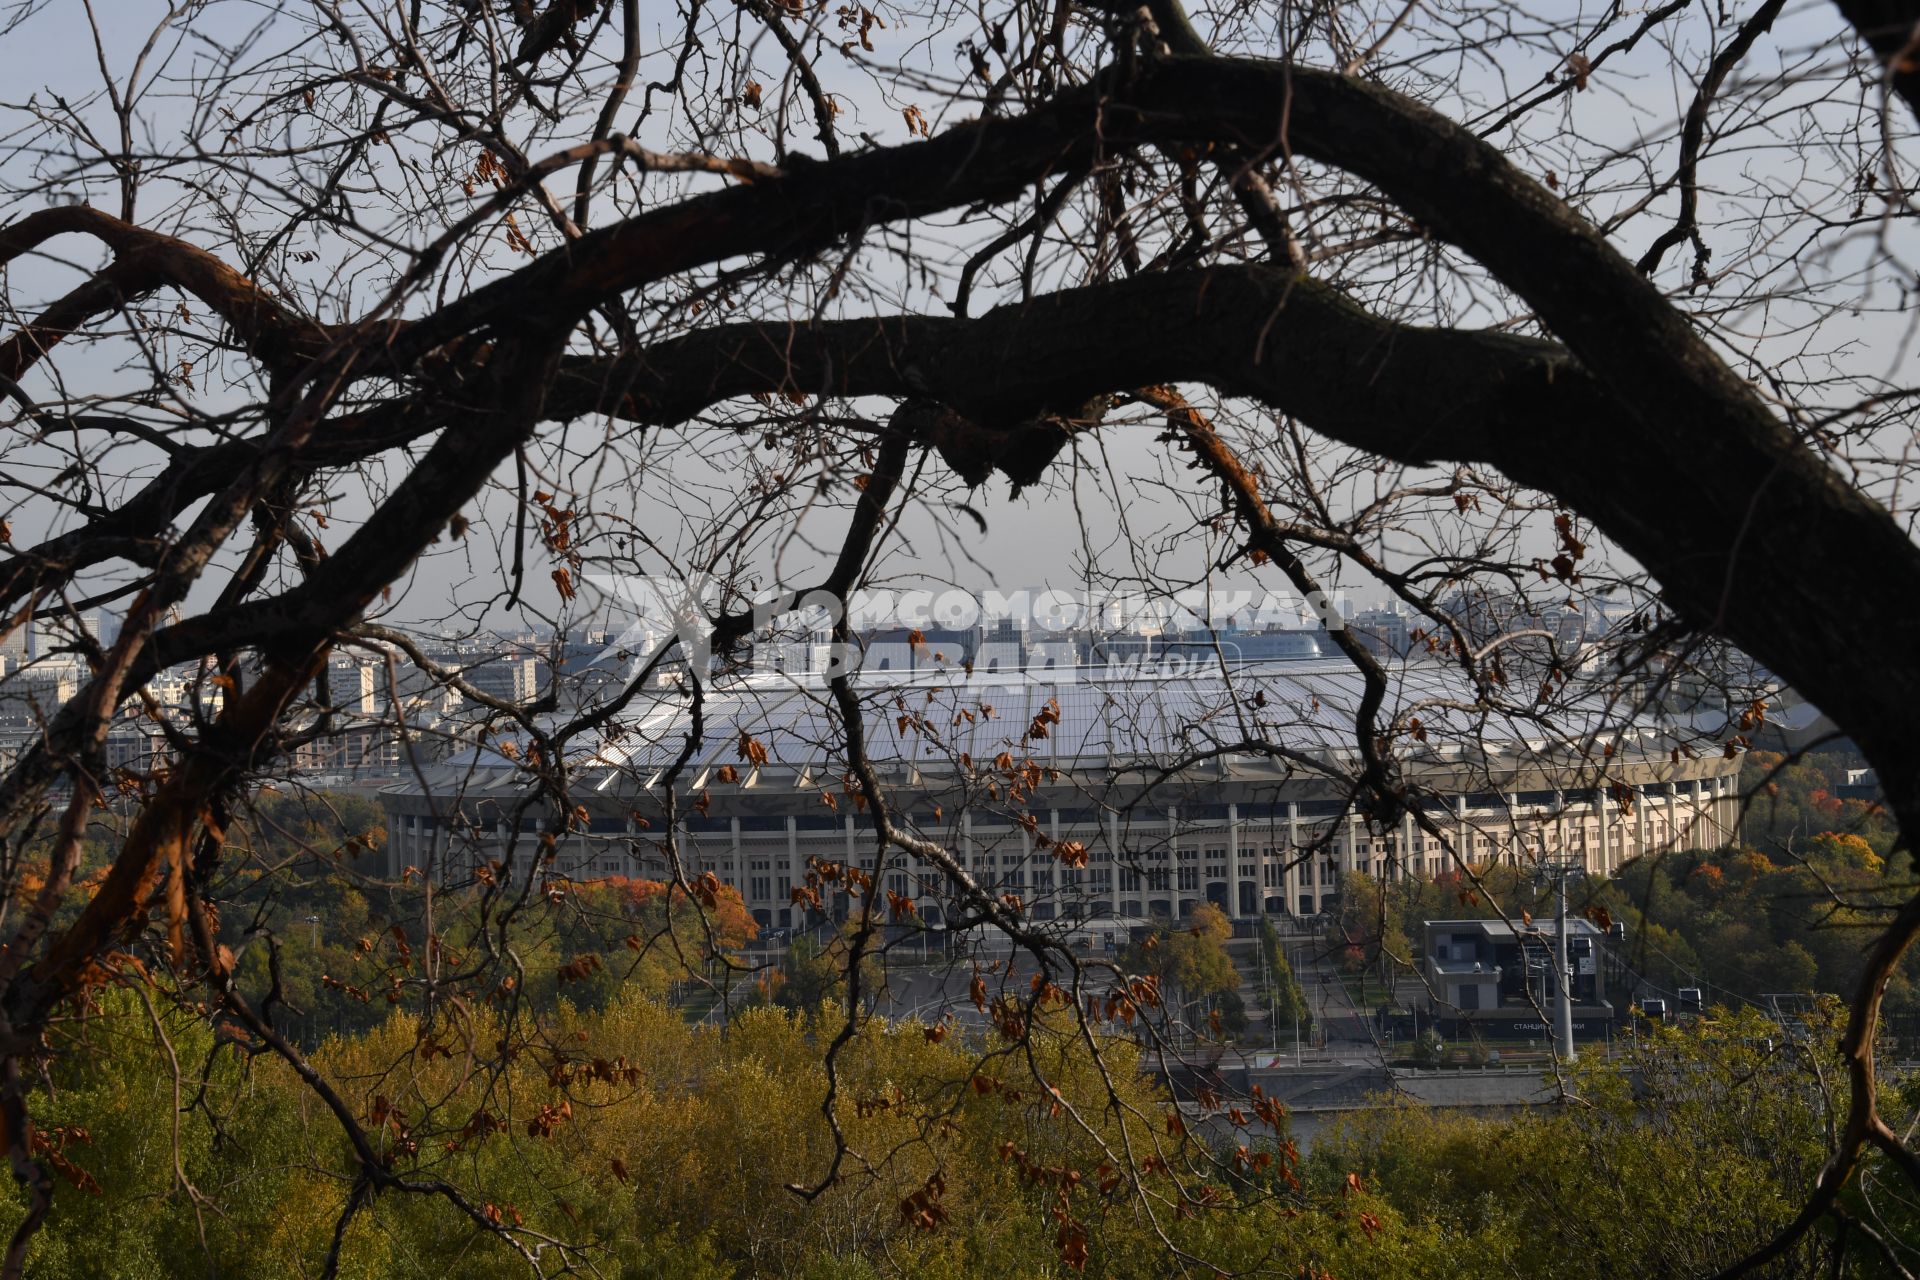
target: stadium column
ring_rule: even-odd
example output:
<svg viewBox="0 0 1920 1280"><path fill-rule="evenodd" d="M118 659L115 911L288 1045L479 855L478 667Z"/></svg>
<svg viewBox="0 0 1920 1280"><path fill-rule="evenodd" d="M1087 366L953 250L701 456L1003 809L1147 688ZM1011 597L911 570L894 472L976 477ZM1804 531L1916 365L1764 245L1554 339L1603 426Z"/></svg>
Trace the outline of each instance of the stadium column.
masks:
<svg viewBox="0 0 1920 1280"><path fill-rule="evenodd" d="M391 852L387 862L387 878L397 879L410 859L416 843L416 818L411 814L397 814L391 825L392 835L388 842Z"/></svg>
<svg viewBox="0 0 1920 1280"><path fill-rule="evenodd" d="M1287 807L1287 844L1285 852L1282 891L1285 901L1285 910L1292 915L1298 908L1301 887L1310 880L1310 868L1307 875L1302 874L1304 865L1299 858L1300 837L1299 826L1299 807L1297 801L1289 801Z"/></svg>
<svg viewBox="0 0 1920 1280"><path fill-rule="evenodd" d="M1272 822L1271 806L1269 802L1266 812L1260 820L1259 843L1255 846L1253 872L1255 891L1256 918L1264 918L1267 913L1267 900L1268 892L1267 879L1271 856Z"/></svg>
<svg viewBox="0 0 1920 1280"><path fill-rule="evenodd" d="M1520 855L1526 850L1526 833L1521 824L1522 813L1519 803L1519 794L1514 792L1506 794L1506 799L1509 830L1509 859L1512 864L1518 865Z"/></svg>
<svg viewBox="0 0 1920 1280"><path fill-rule="evenodd" d="M1032 878L1031 863L1034 857L1034 846L1031 834L1024 827L1016 828L1021 845L1021 853L1010 890L1018 894L1030 913L1033 904L1030 886Z"/></svg>
<svg viewBox="0 0 1920 1280"><path fill-rule="evenodd" d="M1614 869L1612 854L1612 844L1609 838L1609 827L1605 804L1605 792L1601 789L1597 788L1592 791L1590 802L1597 823L1600 846L1599 851L1599 869L1602 873L1611 874Z"/></svg>
<svg viewBox="0 0 1920 1280"><path fill-rule="evenodd" d="M1473 853L1472 835L1469 828L1467 815L1468 807L1466 794L1462 793L1456 797L1455 805L1456 819L1456 830L1455 839L1456 861L1464 867L1471 860Z"/></svg>
<svg viewBox="0 0 1920 1280"><path fill-rule="evenodd" d="M1109 890L1109 915L1116 920L1121 916L1120 882L1122 853L1119 835L1119 815L1117 811L1105 810L1103 816L1107 837L1106 859Z"/></svg>
<svg viewBox="0 0 1920 1280"><path fill-rule="evenodd" d="M1176 921L1180 918L1179 905L1181 891L1180 878L1182 843L1180 836L1179 805L1170 805L1167 810L1166 833L1166 882L1163 890L1168 896L1170 918Z"/></svg>
<svg viewBox="0 0 1920 1280"><path fill-rule="evenodd" d="M1050 856L1045 868L1052 886L1048 894L1059 904L1055 910L1056 917L1068 915L1068 903L1074 898L1068 887L1069 872L1063 864L1058 864ZM1055 844L1050 848L1056 849L1065 829L1072 824L1062 822L1058 808L1049 808L1050 833Z"/></svg>
<svg viewBox="0 0 1920 1280"><path fill-rule="evenodd" d="M955 828L955 843L952 851L959 866L973 876L976 881L984 884L980 876L980 858L978 849L974 842L970 808L963 806L958 810ZM950 923L954 912L948 909L947 914Z"/></svg>
<svg viewBox="0 0 1920 1280"><path fill-rule="evenodd" d="M1238 806L1230 803L1227 807L1227 844L1226 859L1227 899L1226 910L1230 921L1242 918L1239 908L1239 890L1240 874ZM1202 873L1203 879L1202 898L1206 896L1204 881L1205 871L1203 862Z"/></svg>
<svg viewBox="0 0 1920 1280"><path fill-rule="evenodd" d="M798 913L791 904L791 894L794 887L802 882L803 877L800 871L800 859L797 830L797 816L789 814L786 819L787 835L787 853L784 884L776 889L773 910L777 913L782 910L782 902L789 904L785 909L793 913L787 917L795 925L799 925Z"/></svg>

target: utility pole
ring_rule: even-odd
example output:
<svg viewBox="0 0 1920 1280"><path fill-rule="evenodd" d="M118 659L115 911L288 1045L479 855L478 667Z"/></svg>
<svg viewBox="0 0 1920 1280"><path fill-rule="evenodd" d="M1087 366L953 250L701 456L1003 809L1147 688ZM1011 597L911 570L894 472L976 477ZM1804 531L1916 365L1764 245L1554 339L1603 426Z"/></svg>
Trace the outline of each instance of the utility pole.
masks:
<svg viewBox="0 0 1920 1280"><path fill-rule="evenodd" d="M1567 903L1567 881L1571 874L1585 869L1564 854L1542 859L1542 873L1552 877L1556 887L1556 921L1555 962L1557 971L1558 999L1555 1011L1555 1037L1560 1055L1564 1061L1571 1063L1578 1057L1574 1046L1572 1014L1573 994L1569 962Z"/></svg>
<svg viewBox="0 0 1920 1280"><path fill-rule="evenodd" d="M1300 969L1296 966L1293 954L1289 954L1289 971L1293 976L1296 997L1292 1002L1293 1012L1293 1031L1296 1067L1302 1065L1302 1051L1300 1033L1300 1016L1306 1005L1305 989L1299 977Z"/></svg>
<svg viewBox="0 0 1920 1280"><path fill-rule="evenodd" d="M1556 940L1556 959L1560 997L1557 1009L1557 1033L1565 1060L1572 1063L1577 1057L1573 1037L1572 1005L1573 997L1569 960L1566 879L1564 871L1557 879Z"/></svg>
<svg viewBox="0 0 1920 1280"><path fill-rule="evenodd" d="M1264 933L1261 940L1263 974L1268 997L1270 1033L1273 1051L1277 1054L1278 1046L1277 1009L1277 987L1274 977L1272 961L1264 955Z"/></svg>
<svg viewBox="0 0 1920 1280"><path fill-rule="evenodd" d="M1258 961L1262 979L1262 989L1268 1004L1270 1041L1270 1048L1277 1054L1277 1024L1275 998L1273 988L1271 966L1265 951L1265 928L1256 933Z"/></svg>

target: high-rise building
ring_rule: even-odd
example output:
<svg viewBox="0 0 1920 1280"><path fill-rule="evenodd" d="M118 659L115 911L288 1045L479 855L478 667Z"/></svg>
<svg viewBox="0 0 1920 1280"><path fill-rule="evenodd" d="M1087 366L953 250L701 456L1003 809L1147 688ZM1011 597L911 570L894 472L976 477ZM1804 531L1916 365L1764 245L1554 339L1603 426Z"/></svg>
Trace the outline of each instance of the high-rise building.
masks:
<svg viewBox="0 0 1920 1280"><path fill-rule="evenodd" d="M1402 657L1408 653L1410 646L1410 632L1408 619L1403 615L1390 609L1370 609L1355 613L1348 624L1361 641L1381 656Z"/></svg>

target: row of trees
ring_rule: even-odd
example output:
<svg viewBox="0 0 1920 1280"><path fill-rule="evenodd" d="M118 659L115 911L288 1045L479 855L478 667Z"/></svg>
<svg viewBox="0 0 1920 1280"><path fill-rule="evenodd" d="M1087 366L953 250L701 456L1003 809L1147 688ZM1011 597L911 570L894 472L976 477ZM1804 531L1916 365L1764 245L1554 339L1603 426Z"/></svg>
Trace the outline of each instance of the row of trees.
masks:
<svg viewBox="0 0 1920 1280"><path fill-rule="evenodd" d="M1850 783L1851 775L1867 773L1864 758L1854 752L1815 750L1788 754L1756 750L1744 755L1740 780L1743 793L1742 833L1745 841L1777 861L1789 862L1803 854L1805 842L1826 833L1860 837L1880 858L1886 858L1900 842L1893 816L1878 799L1861 797L1857 791L1878 792L1870 780L1863 788Z"/></svg>
<svg viewBox="0 0 1920 1280"><path fill-rule="evenodd" d="M1240 974L1226 946L1233 929L1225 913L1209 902L1198 906L1183 922L1154 929L1122 952L1121 964L1130 971L1151 974L1159 980L1167 1007L1191 1026L1206 1026L1211 1020L1216 1031L1236 1031L1245 1025L1246 1015L1240 991Z"/></svg>
<svg viewBox="0 0 1920 1280"><path fill-rule="evenodd" d="M1269 918L1262 917L1259 929L1259 954L1264 972L1260 976L1257 986L1273 1020L1275 1030L1286 1027L1297 1027L1302 1034L1311 1028L1313 1017L1306 998L1288 954L1286 945Z"/></svg>
<svg viewBox="0 0 1920 1280"><path fill-rule="evenodd" d="M1840 1102L1815 1085L1831 1067L1832 1025L1794 1046L1751 1017L1643 1042L1632 1074L1594 1068L1573 1082L1584 1104L1491 1121L1395 1105L1348 1118L1301 1159L1282 1110L1203 1098L1179 1110L1123 1040L1096 1067L1065 1019L1053 1017L1024 1045L875 1020L843 1047L837 1097L812 1064L839 1021L831 1003L807 1017L765 1007L739 1015L725 1031L692 1029L678 1012L633 989L591 1013L561 1004L524 1040L484 1001L431 1028L399 1012L369 1032L334 1039L312 1057L329 1093L368 1123L376 1158L426 1195L374 1197L337 1232L356 1156L295 1074L139 979L99 992L88 1015L60 1032L75 1052L57 1065L45 1122L45 1154L69 1185L32 1248L30 1272L50 1280L307 1274L332 1258L342 1274L391 1277L613 1274L697 1280L742 1277L1164 1276L1171 1256L1211 1273L1422 1280L1465 1274L1546 1275L1598 1265L1608 1274L1695 1274L1723 1264L1776 1230L1824 1153L1823 1126ZM853 1176L817 1183L834 1150L832 1126L888 1159ZM1768 1273L1785 1277L1825 1268L1836 1242L1816 1236ZM480 1230L448 1201L454 1193L513 1227L512 1244ZM1839 1273L1870 1278L1899 1272L1866 1253ZM25 1207L17 1193L0 1202L0 1222L17 1222ZM1894 1203L1892 1229L1920 1228L1920 1218ZM1023 1056L1031 1053L1047 1085L1034 1088ZM1178 1209L1158 1227L1146 1204Z"/></svg>
<svg viewBox="0 0 1920 1280"><path fill-rule="evenodd" d="M1825 833L1801 842L1802 857L1779 863L1757 849L1744 848L1686 855L1625 867L1614 883L1595 897L1627 923L1634 967L1664 989L1693 984L1711 988L1719 1000L1750 999L1769 993L1843 992L1853 988L1863 972L1869 938L1903 892L1899 876L1883 872L1881 859L1860 836ZM1910 1014L1920 1009L1920 960L1910 955L1889 977L1885 999L1889 1011Z"/></svg>
<svg viewBox="0 0 1920 1280"><path fill-rule="evenodd" d="M1242 951L1254 963L1245 977L1229 945L1234 929L1225 912L1211 903L1202 903L1178 925L1165 925L1151 930L1123 950L1120 963L1130 971L1151 975L1160 982L1171 1012L1190 1027L1210 1031L1216 1038L1244 1032L1255 1013L1267 1021L1266 1034L1271 1037L1298 1027L1303 1033L1311 1028L1311 1014L1283 942L1270 920L1262 918L1254 947Z"/></svg>
<svg viewBox="0 0 1920 1280"><path fill-rule="evenodd" d="M1580 1106L1532 1110L1517 1119L1486 1119L1463 1110L1430 1110L1406 1103L1346 1119L1318 1140L1312 1165L1353 1170L1407 1221L1448 1241L1465 1274L1539 1276L1562 1274L1709 1276L1735 1265L1791 1210L1794 1188L1815 1175L1826 1154L1822 1135L1808 1128L1834 1104L1819 1083L1835 1037L1838 1002L1832 1000L1785 1036L1780 1026L1752 1012L1726 1012L1712 1025L1651 1030L1624 1050L1623 1069L1590 1061L1573 1075ZM1839 1230L1806 1238L1758 1274L1781 1276L1897 1276L1913 1266L1917 1219L1911 1200L1876 1167L1850 1198ZM1883 1083L1888 1106L1911 1105L1917 1083L1912 1076ZM1874 1209L1892 1211L1876 1227Z"/></svg>
<svg viewBox="0 0 1920 1280"><path fill-rule="evenodd" d="M207 891L218 907L216 931L241 980L272 994L264 1010L291 1043L314 1048L332 1036L364 1034L385 1023L395 1009L419 1009L421 989L459 970L475 949L485 947L485 895L477 884L429 887L417 872L389 882L367 869L385 837L380 807L360 794L288 787L264 790L226 833L226 871ZM576 1008L601 1008L620 990L697 1003L762 1001L778 993L799 960L780 968L741 964L737 955L760 932L736 889L715 882L687 887L650 880L608 876L577 882L555 879L527 906L513 940L512 985L522 998L543 1006L563 997ZM83 895L96 891L131 820L117 807L99 812L89 824L78 873ZM828 957L819 971L799 980L807 998L783 997L793 1007L817 1005L843 976ZM46 846L29 846L22 895L44 883ZM85 896L64 906L54 923L70 925L85 905Z"/></svg>

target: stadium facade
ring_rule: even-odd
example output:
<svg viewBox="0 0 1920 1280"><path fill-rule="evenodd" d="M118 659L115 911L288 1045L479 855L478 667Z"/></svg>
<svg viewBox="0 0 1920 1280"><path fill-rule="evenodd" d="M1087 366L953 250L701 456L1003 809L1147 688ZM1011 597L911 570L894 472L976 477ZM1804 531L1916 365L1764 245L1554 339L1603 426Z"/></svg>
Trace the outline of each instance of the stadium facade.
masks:
<svg viewBox="0 0 1920 1280"><path fill-rule="evenodd" d="M962 856L971 875L998 893L1016 893L1036 919L1179 917L1210 900L1237 920L1264 914L1314 915L1334 905L1344 873L1435 876L1452 866L1446 842L1476 863L1520 861L1543 850L1571 853L1600 873L1636 856L1678 848L1723 846L1738 837L1737 759L1685 750L1657 724L1620 722L1595 705L1548 728L1480 708L1455 669L1411 664L1398 671L1384 713L1407 731L1395 748L1432 830L1408 813L1382 825L1349 801L1360 678L1346 662L1296 661L1207 670L1104 668L981 676L956 669L859 676L867 746L897 819ZM459 882L485 866L579 879L668 876L673 856L689 878L708 871L738 890L763 927L797 924L791 893L815 858L874 871L938 925L952 896L932 867L894 850L877 869L871 822L852 793L828 688L819 679L760 676L703 692L700 742L689 749L689 697L662 690L573 762L570 800L580 808L546 859L538 833L554 825L551 805L528 802L529 780L516 748L470 750L381 792L388 824L384 871ZM671 854L662 797L671 780L679 817Z"/></svg>

